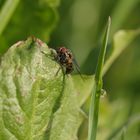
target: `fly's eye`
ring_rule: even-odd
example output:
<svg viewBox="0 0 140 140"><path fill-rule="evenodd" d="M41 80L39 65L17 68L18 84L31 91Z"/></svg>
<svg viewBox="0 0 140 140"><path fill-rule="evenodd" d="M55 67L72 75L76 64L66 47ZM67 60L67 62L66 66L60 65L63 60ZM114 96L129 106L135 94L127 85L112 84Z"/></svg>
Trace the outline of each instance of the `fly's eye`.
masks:
<svg viewBox="0 0 140 140"><path fill-rule="evenodd" d="M65 47L61 47L60 50L60 52L65 53L67 52L67 49Z"/></svg>

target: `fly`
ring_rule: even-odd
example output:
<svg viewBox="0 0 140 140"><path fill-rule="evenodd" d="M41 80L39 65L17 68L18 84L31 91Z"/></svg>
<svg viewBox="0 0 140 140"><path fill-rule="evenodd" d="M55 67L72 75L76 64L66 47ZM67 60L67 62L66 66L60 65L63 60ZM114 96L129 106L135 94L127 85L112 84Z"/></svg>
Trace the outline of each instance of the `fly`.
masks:
<svg viewBox="0 0 140 140"><path fill-rule="evenodd" d="M61 47L57 49L56 52L57 52L55 58L55 59L61 66L65 68L65 73L68 74L72 73L74 69L74 65L77 71L80 75L83 80L83 78L81 74L79 66L76 61L71 51L68 49L64 47Z"/></svg>

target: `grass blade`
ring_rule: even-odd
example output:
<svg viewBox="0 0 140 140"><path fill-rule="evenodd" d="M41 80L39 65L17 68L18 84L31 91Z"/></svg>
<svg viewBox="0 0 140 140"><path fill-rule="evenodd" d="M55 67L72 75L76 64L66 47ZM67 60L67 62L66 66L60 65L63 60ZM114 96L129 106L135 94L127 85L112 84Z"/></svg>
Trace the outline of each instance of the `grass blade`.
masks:
<svg viewBox="0 0 140 140"><path fill-rule="evenodd" d="M102 86L102 74L104 61L106 50L109 34L111 21L110 17L109 16L107 27L106 29L104 38L102 48L101 48L98 60L98 62L96 70L95 79L95 83L93 88L91 100L89 114L89 125L88 136L88 140L96 140L97 127L98 123L98 119L99 103L100 97Z"/></svg>

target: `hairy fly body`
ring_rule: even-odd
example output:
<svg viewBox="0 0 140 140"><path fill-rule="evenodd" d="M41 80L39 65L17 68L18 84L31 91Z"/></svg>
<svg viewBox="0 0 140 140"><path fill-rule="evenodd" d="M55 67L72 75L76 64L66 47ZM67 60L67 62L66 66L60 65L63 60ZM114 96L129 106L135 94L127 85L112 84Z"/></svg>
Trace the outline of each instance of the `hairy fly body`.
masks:
<svg viewBox="0 0 140 140"><path fill-rule="evenodd" d="M64 47L60 47L56 52L57 52L57 54L55 58L58 63L59 61L60 65L62 65L64 68L65 66L66 72L64 73L69 74L74 70L73 65L74 59L72 54L70 50Z"/></svg>

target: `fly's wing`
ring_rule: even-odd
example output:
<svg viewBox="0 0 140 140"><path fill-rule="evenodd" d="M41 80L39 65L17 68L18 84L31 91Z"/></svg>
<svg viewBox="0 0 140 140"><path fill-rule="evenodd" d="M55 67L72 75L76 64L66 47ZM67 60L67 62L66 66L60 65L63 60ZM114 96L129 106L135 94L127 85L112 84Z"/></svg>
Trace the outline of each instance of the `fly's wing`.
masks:
<svg viewBox="0 0 140 140"><path fill-rule="evenodd" d="M75 58L73 59L73 63L78 73L81 75L80 68Z"/></svg>
<svg viewBox="0 0 140 140"><path fill-rule="evenodd" d="M71 52L73 56L73 62L74 66L79 74L82 80L84 81L84 77L82 75L80 71L80 68L75 58L75 56L73 52L74 51L72 51L68 49L70 53Z"/></svg>
<svg viewBox="0 0 140 140"><path fill-rule="evenodd" d="M75 58L74 57L73 62L75 67L81 78L84 80L84 78L81 73L80 70L80 68Z"/></svg>

